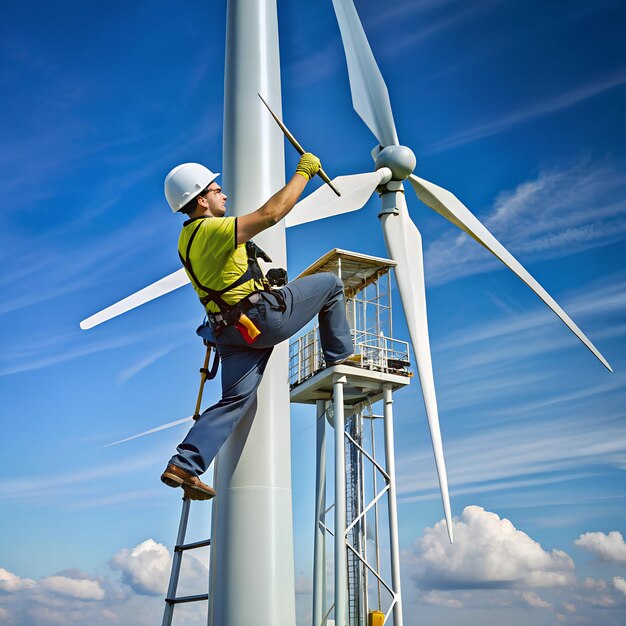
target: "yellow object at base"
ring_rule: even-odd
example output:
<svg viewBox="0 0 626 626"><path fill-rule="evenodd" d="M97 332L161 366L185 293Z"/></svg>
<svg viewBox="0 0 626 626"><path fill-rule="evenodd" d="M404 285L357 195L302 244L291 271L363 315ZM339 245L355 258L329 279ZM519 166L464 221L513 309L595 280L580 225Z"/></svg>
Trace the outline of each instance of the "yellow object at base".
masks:
<svg viewBox="0 0 626 626"><path fill-rule="evenodd" d="M383 626L385 617L384 613L377 611L373 611L369 613L368 620L368 626Z"/></svg>

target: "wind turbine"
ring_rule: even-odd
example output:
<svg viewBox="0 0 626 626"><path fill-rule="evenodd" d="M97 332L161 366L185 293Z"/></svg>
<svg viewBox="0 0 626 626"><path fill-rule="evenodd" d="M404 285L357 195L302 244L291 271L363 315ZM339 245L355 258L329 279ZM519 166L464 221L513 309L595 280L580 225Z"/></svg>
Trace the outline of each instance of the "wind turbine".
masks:
<svg viewBox="0 0 626 626"><path fill-rule="evenodd" d="M360 209L377 189L381 197L382 207L379 216L389 257L398 263L395 269L398 288L417 362L417 367L429 425L449 538L453 540L450 502L438 413L427 324L422 238L407 210L402 181L408 180L420 200L477 241L498 258L534 291L600 361L611 372L610 365L591 342L555 301L473 214L450 192L413 174L417 160L411 149L399 143L387 87L376 62L352 0L332 0L340 30L347 63L353 107L379 142L372 152L376 172L342 177L334 179L343 196L337 199L327 188L322 187L302 201L286 218L287 227L318 216L325 217Z"/></svg>
<svg viewBox="0 0 626 626"><path fill-rule="evenodd" d="M421 201L476 239L528 284L610 371L610 365L562 309L453 194L412 174L417 160L410 149L399 144L387 89L374 58L352 1L333 0L346 53L354 108L379 141L373 152L376 171L332 179L342 194L339 199L326 185L301 202L285 219L285 228L362 208L378 187L382 201L381 221L389 256L398 263L396 278L414 350L429 423L450 539L453 534L428 335L421 236L408 214L402 182L408 179ZM226 626L262 622L280 626L295 623L289 460L289 405L286 370L286 345L276 350L259 391L258 412L264 414L266 424L245 419L244 430L229 442L218 458L218 512L214 511L212 535L219 547L218 568L212 567L211 594L214 603L209 623ZM227 14L223 172L234 206L255 208L284 182L282 139L255 94L263 93L280 115L278 32L275 0L257 0L252 11L248 0L229 0ZM181 269L81 322L85 330L189 283L185 271ZM281 265L286 266L285 239L281 225L259 236L261 245ZM251 177L247 166L251 160L260 164L257 174Z"/></svg>

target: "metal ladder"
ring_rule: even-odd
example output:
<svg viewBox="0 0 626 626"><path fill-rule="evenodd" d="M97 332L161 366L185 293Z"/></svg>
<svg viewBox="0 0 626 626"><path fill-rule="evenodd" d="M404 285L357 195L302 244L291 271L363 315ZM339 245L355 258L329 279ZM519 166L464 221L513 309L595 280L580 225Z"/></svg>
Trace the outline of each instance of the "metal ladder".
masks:
<svg viewBox="0 0 626 626"><path fill-rule="evenodd" d="M208 593L196 595L176 597L178 583L182 562L183 553L188 550L209 546L211 543L211 539L186 544L184 543L188 522L191 500L184 496L176 543L174 550L171 573L165 600L165 607L162 626L171 626L175 606L178 604L200 601L208 601Z"/></svg>
<svg viewBox="0 0 626 626"><path fill-rule="evenodd" d="M349 440L346 446L346 524L350 525L361 513L363 508L363 493L362 460L358 450ZM359 558L349 549L347 553L348 615L348 626L363 626L365 613L363 603L364 571ZM346 538L361 554L364 539L364 528L361 520L351 529ZM355 413L348 421L346 429L350 436L360 444L362 440L362 426L359 413Z"/></svg>
<svg viewBox="0 0 626 626"><path fill-rule="evenodd" d="M211 539L188 544L184 544L188 522L191 500L184 496L176 543L174 550L171 573L165 600L165 607L162 626L171 626L174 612L174 607L178 604L200 601L208 601L208 594L176 597L176 593L179 579L183 553L187 550L210 546ZM199 419L204 386L207 380L212 380L216 375L219 364L219 356L208 324L204 323L197 331L202 338L206 349L203 366L200 370L201 378L193 419ZM209 370L209 364L211 351L215 351L213 363Z"/></svg>

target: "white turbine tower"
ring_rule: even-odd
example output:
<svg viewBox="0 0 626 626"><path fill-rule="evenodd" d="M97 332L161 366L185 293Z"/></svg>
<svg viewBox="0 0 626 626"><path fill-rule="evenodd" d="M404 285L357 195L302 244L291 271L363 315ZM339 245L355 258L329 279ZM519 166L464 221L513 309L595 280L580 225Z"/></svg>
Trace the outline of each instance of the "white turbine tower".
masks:
<svg viewBox="0 0 626 626"><path fill-rule="evenodd" d="M295 595L292 522L289 389L287 384L288 347L286 342L275 348L258 392L257 401L221 450L216 460L215 478L218 495L213 506L211 566L209 589L209 624L213 626L250 626L254 624L271 624L275 626L295 626ZM281 91L276 0L229 0L227 11L224 99L223 180L236 216L257 208L284 185L284 139L256 94L264 93L280 116ZM189 283L185 271L181 269L83 321L80 328L87 329ZM285 224L279 224L255 238L280 267L286 267Z"/></svg>

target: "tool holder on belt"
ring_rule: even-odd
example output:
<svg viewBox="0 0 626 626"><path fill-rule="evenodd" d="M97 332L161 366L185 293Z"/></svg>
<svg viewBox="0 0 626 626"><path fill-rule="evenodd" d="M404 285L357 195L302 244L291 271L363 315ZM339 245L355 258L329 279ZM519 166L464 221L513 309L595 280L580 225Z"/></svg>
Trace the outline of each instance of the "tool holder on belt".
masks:
<svg viewBox="0 0 626 626"><path fill-rule="evenodd" d="M208 314L209 319L216 336L220 335L226 327L233 325L238 329L240 333L248 343L253 343L261 332L245 313L260 299L260 292L254 292L234 305L218 313L214 313Z"/></svg>

